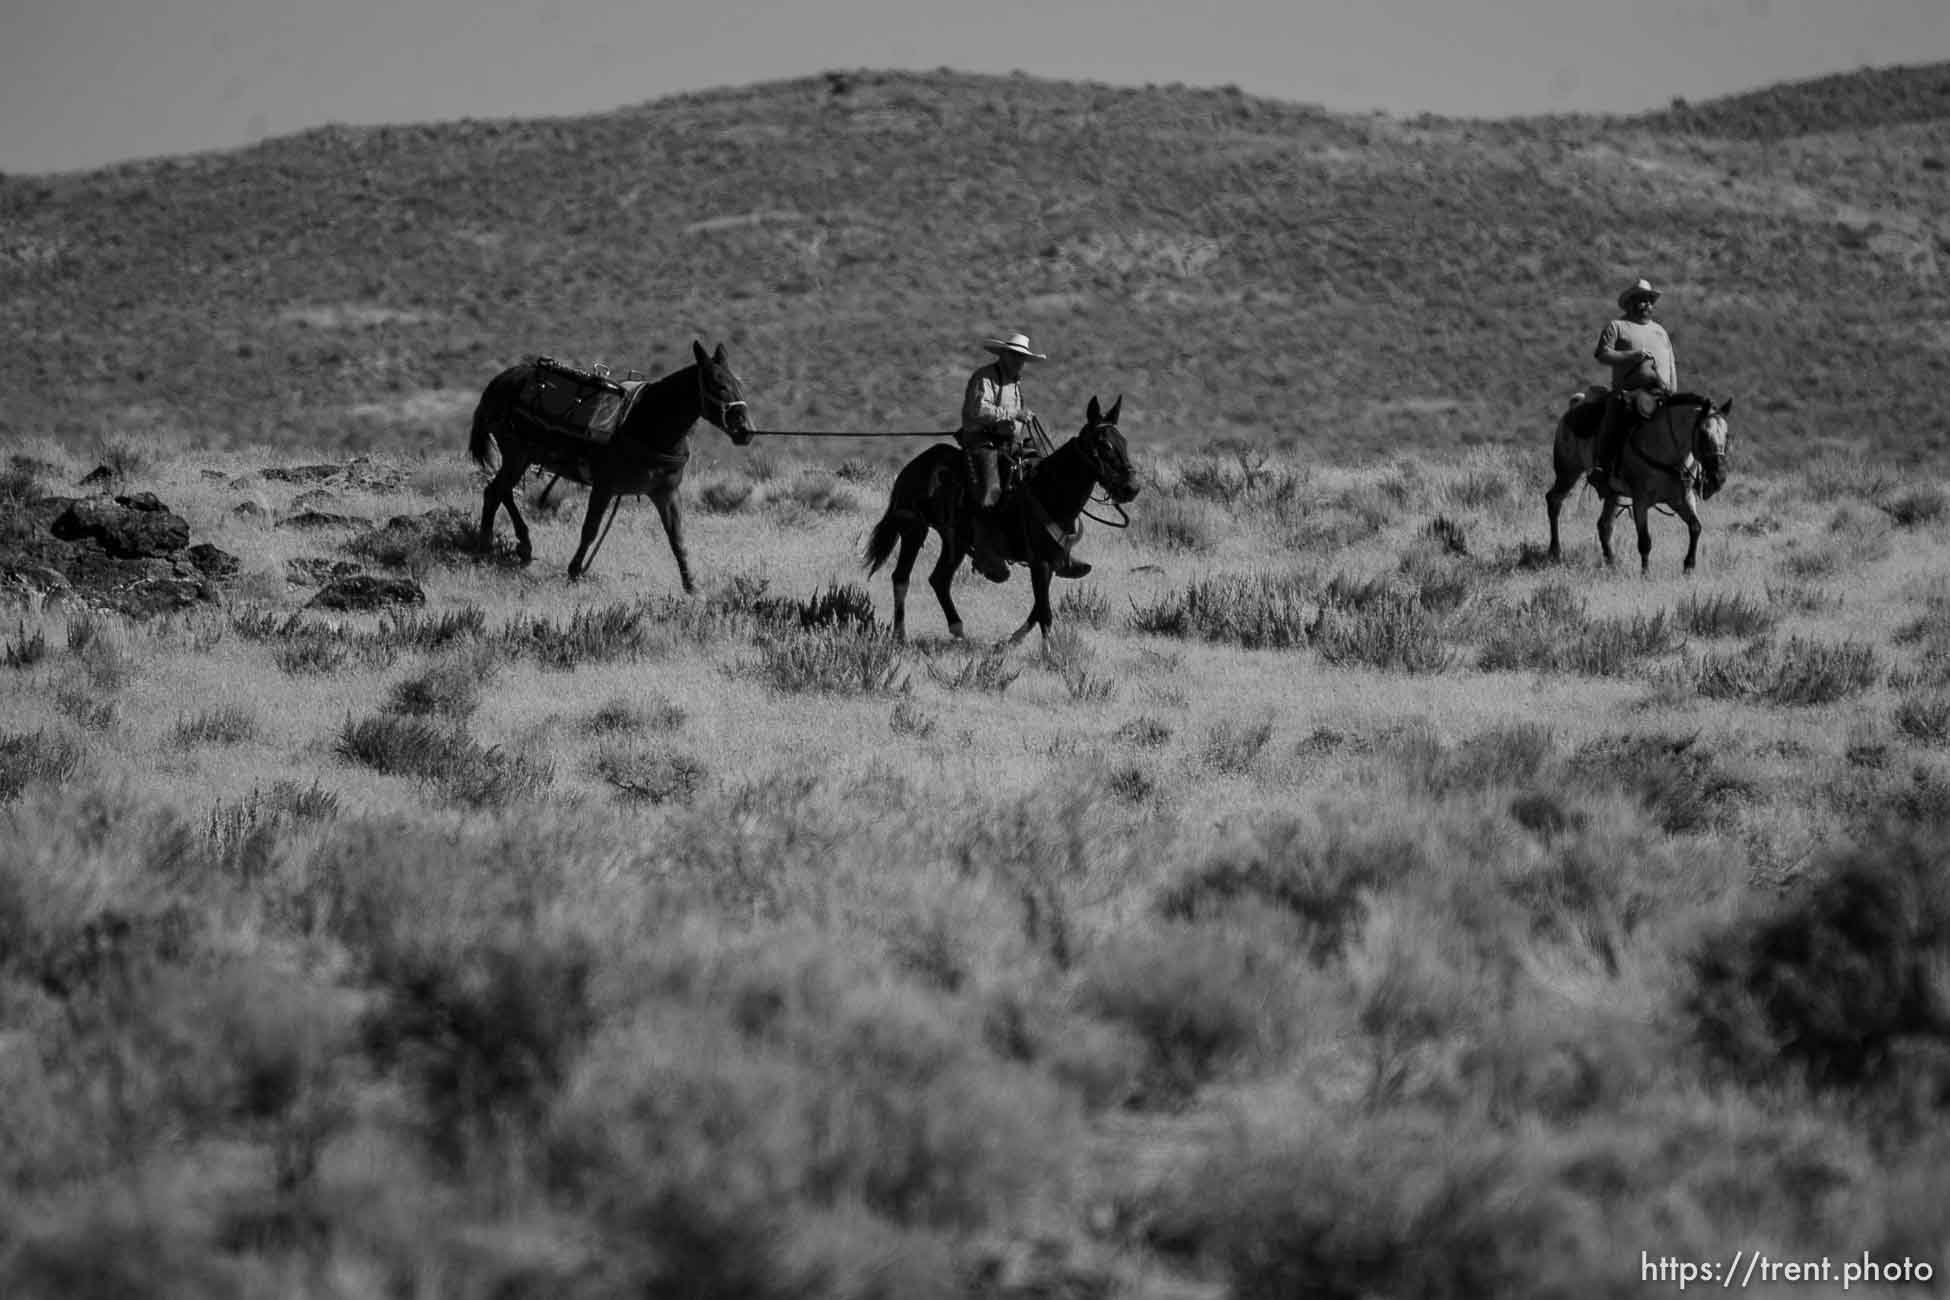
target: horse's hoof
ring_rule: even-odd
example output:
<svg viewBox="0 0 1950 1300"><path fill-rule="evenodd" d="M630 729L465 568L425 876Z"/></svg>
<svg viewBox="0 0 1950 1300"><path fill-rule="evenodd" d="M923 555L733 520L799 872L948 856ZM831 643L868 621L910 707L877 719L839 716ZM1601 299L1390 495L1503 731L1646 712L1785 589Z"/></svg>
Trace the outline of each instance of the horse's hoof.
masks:
<svg viewBox="0 0 1950 1300"><path fill-rule="evenodd" d="M959 623L954 623L949 625L949 634L952 639L961 640L965 639L965 633L963 624Z"/></svg>

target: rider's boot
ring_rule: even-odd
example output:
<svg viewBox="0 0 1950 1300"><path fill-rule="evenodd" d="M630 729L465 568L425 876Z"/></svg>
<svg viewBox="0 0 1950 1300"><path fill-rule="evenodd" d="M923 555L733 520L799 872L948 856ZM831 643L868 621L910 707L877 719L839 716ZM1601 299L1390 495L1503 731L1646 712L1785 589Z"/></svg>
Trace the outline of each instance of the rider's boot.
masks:
<svg viewBox="0 0 1950 1300"><path fill-rule="evenodd" d="M1079 579L1089 574L1092 570L1092 565L1087 562L1076 559L1068 546L1064 546L1060 561L1053 566L1053 572L1055 576L1068 579Z"/></svg>
<svg viewBox="0 0 1950 1300"><path fill-rule="evenodd" d="M999 543L999 531L993 508L977 507L972 513L970 562L977 572L992 582L1003 583L1007 581L1010 573L1009 566L1001 551Z"/></svg>

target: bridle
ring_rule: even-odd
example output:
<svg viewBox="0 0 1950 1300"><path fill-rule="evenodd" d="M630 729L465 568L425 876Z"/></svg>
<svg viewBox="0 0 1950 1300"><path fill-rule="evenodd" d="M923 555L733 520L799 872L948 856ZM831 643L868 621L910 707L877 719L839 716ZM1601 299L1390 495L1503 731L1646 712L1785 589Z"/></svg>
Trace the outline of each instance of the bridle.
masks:
<svg viewBox="0 0 1950 1300"><path fill-rule="evenodd" d="M728 425L733 409L742 408L747 409L747 422L749 423L748 405L743 399L721 400L709 391L705 383L704 367L700 364L697 368L698 378L698 395L700 411L706 420L727 434L731 432Z"/></svg>
<svg viewBox="0 0 1950 1300"><path fill-rule="evenodd" d="M1691 438L1694 456L1698 459L1709 483L1715 479L1723 480L1727 456L1722 442L1717 441L1705 432L1711 420L1718 419L1724 429L1726 420L1718 408L1710 405L1703 409L1694 427Z"/></svg>
<svg viewBox="0 0 1950 1300"><path fill-rule="evenodd" d="M1087 442L1080 438L1080 451L1092 469L1094 487L1088 503L1106 505L1117 512L1118 519L1112 520L1092 513L1087 504L1080 512L1083 516L1110 528L1127 528L1131 521L1122 504L1113 498L1104 484L1104 467L1094 444L1101 442L1103 432L1115 433L1122 440L1122 433L1115 424L1104 423L1090 427L1100 436Z"/></svg>

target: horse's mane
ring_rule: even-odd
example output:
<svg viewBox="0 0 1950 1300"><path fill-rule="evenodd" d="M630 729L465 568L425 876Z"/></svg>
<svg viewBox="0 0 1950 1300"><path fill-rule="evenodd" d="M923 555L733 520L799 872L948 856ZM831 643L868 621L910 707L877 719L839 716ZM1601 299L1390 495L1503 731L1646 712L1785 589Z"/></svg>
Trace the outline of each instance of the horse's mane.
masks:
<svg viewBox="0 0 1950 1300"><path fill-rule="evenodd" d="M1688 391L1669 395L1666 400L1666 405L1688 405L1711 409L1716 405L1709 397Z"/></svg>

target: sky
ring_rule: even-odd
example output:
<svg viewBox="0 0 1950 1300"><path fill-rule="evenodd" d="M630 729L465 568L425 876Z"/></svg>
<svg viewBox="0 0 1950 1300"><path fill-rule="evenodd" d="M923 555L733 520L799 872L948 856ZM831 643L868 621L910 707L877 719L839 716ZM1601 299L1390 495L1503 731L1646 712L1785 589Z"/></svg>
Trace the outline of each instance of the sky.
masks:
<svg viewBox="0 0 1950 1300"><path fill-rule="evenodd" d="M1234 85L1249 93L1343 110L1498 117L1549 112L1632 112L1870 66L1950 61L1950 0L1036 0L403 0L0 0L0 173L75 171L133 158L226 149L328 123L369 124L568 115L602 111L691 90L808 76L835 69L942 68L1127 84Z"/></svg>

